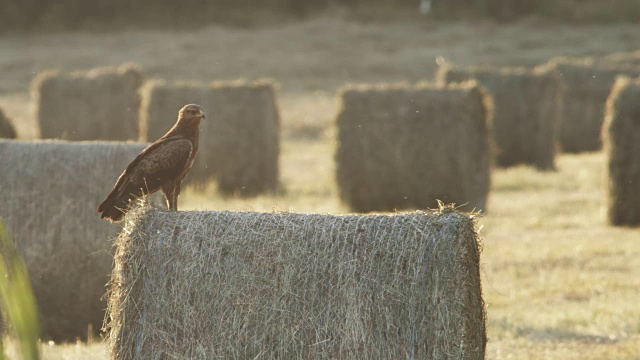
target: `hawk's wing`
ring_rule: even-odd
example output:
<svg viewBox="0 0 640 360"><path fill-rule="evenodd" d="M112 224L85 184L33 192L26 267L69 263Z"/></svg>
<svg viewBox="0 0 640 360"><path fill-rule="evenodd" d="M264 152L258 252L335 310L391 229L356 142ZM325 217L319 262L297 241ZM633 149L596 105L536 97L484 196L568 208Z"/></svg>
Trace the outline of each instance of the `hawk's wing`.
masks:
<svg viewBox="0 0 640 360"><path fill-rule="evenodd" d="M194 150L191 141L180 137L169 137L158 140L141 152L120 176L112 191L98 207L101 217L114 221L120 221L130 205L130 201L145 194L149 194L159 190L164 186L168 185L173 186L188 169L190 158Z"/></svg>
<svg viewBox="0 0 640 360"><path fill-rule="evenodd" d="M193 145L190 140L182 138L173 138L169 137L156 142L141 152L131 164L127 168L119 178L115 188L124 187L130 188L133 185L141 187L145 193L152 193L158 190L165 184L172 181L176 181L188 165L188 161L193 151Z"/></svg>

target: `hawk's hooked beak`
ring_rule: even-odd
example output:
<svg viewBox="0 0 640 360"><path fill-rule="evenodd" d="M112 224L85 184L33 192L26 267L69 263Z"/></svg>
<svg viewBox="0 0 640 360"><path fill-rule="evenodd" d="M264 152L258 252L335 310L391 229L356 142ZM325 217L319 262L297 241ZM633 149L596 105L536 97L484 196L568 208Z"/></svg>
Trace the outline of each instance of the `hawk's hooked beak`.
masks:
<svg viewBox="0 0 640 360"><path fill-rule="evenodd" d="M204 111L200 110L199 113L200 118L204 119L205 118L205 114Z"/></svg>

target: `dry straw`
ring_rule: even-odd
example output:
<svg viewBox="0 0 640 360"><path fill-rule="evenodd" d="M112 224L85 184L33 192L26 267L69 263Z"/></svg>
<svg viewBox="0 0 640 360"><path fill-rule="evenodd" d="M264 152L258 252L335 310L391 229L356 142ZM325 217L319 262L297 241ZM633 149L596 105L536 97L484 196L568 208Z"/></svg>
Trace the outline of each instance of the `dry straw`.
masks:
<svg viewBox="0 0 640 360"><path fill-rule="evenodd" d="M449 206L436 211L389 215L346 216L282 213L220 212L173 212L146 207L127 215L125 228L116 242L115 266L111 283L108 312L111 359L484 359L486 341L485 312L481 290L479 267L480 248L473 217L456 212Z"/></svg>
<svg viewBox="0 0 640 360"><path fill-rule="evenodd" d="M87 72L73 72L66 75L56 71L43 72L33 80L32 91L37 110L37 118L42 138L54 138L70 140L134 140L139 138L138 121L140 101L138 90L142 83L142 73L136 65L127 64L117 68L113 67L96 68Z"/></svg>
<svg viewBox="0 0 640 360"><path fill-rule="evenodd" d="M611 95L608 100L605 121L603 127L603 136L607 158L607 213L609 223L613 225L632 226L640 226L640 193L638 186L640 182L640 134L640 79L633 80L625 77L619 77L614 85Z"/></svg>
<svg viewBox="0 0 640 360"><path fill-rule="evenodd" d="M622 64L618 65L607 63L591 58L576 59L572 58L557 58L551 61L551 65L555 67L560 79L561 99L560 132L560 142L563 151L571 153L600 150L602 145L601 136L601 129L604 117L605 103L617 76L624 75L635 77L640 75L640 66L634 66Z"/></svg>
<svg viewBox="0 0 640 360"><path fill-rule="evenodd" d="M555 158L557 143L559 92L558 82L552 67L541 67L530 69L522 67L518 68L471 67L463 68L446 65L441 67L438 73L438 81L443 83L460 82L475 79L492 94L494 105L494 114L492 126L492 136L496 147L495 158L495 166L506 167L522 164L532 165L541 170L551 170L555 168Z"/></svg>
<svg viewBox="0 0 640 360"><path fill-rule="evenodd" d="M404 85L356 86L347 87L341 91L341 108L337 117L338 137L338 147L335 157L337 164L337 181L342 199L354 210L360 212L415 208L421 209L435 207L437 199L466 205L465 209L485 209L490 182L491 153L490 149L489 128L491 109L491 98L473 81L462 84L438 85L430 84Z"/></svg>
<svg viewBox="0 0 640 360"><path fill-rule="evenodd" d="M101 220L95 209L112 187L120 173L133 158L144 148L145 144L128 143L43 141L33 142L0 140L0 216L13 236L28 268L39 308L45 337L56 340L74 340L87 335L87 327L90 322L95 330L101 327L106 302L101 301L112 265L110 238L118 234L120 226Z"/></svg>
<svg viewBox="0 0 640 360"><path fill-rule="evenodd" d="M5 115L4 111L0 108L0 138L2 138L15 139L17 136L16 132L9 118Z"/></svg>
<svg viewBox="0 0 640 360"><path fill-rule="evenodd" d="M175 123L178 110L186 103L196 103L204 107L207 117L201 124L199 152L187 180L192 183L204 184L216 178L219 191L223 194L230 195L250 196L276 190L278 185L279 167L279 143L280 121L275 92L275 85L269 81L247 82L243 81L229 82L216 82L205 85L198 83L183 83L171 84L161 81L152 81L143 88L143 101L141 109L141 138L153 141L162 136Z"/></svg>

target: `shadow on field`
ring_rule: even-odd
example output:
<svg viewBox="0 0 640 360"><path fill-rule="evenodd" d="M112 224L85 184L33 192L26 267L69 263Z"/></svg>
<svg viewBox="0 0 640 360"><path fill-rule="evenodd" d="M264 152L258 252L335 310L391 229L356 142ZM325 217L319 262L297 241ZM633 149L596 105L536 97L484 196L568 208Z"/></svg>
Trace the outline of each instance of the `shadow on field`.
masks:
<svg viewBox="0 0 640 360"><path fill-rule="evenodd" d="M542 329L533 327L518 327L514 333L518 336L525 337L530 340L538 342L545 341L559 342L572 341L591 344L593 343L602 344L614 344L619 341L614 337L602 335L591 335L565 329L551 328L547 327Z"/></svg>

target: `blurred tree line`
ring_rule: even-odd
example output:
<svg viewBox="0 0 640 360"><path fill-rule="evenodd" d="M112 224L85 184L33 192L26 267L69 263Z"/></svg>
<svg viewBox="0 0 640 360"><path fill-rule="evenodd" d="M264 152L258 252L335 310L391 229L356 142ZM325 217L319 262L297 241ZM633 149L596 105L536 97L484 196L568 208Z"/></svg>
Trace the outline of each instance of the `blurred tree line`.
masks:
<svg viewBox="0 0 640 360"><path fill-rule="evenodd" d="M215 23L224 23L234 25L250 25L262 16L275 15L294 19L312 16L333 8L341 8L354 12L366 12L369 8L388 9L384 14L392 16L393 11L414 12L417 16L421 0L265 0L259 1L241 0L0 0L0 31L40 29L73 29L97 26L105 27L126 25L141 26L167 26L171 27L194 26ZM640 0L431 0L429 16L436 19L463 19L490 18L500 21L510 21L527 16L534 16L572 22L603 22L640 21Z"/></svg>

